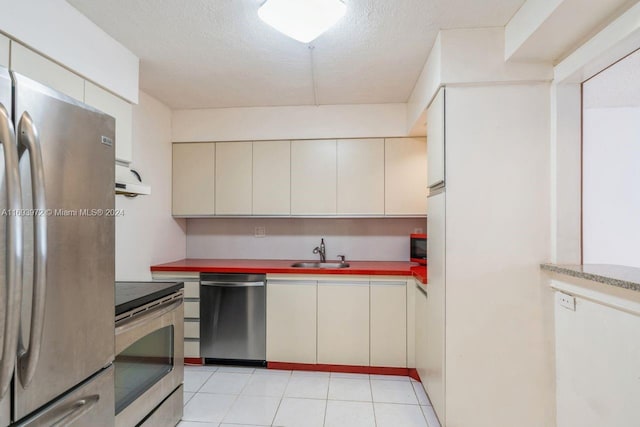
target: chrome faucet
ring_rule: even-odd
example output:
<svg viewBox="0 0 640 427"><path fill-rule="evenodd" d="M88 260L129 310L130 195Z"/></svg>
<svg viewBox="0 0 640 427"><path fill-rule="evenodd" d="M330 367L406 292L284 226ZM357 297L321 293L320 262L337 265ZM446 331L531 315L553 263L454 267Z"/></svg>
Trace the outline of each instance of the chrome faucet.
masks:
<svg viewBox="0 0 640 427"><path fill-rule="evenodd" d="M314 254L319 254L321 263L325 263L326 261L326 253L324 240L322 237L320 246L314 248L313 251Z"/></svg>

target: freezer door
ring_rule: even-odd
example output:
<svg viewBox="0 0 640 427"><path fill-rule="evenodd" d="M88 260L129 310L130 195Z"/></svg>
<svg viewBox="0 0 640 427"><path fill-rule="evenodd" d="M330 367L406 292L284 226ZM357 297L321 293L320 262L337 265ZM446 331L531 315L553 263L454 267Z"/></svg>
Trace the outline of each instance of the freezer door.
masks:
<svg viewBox="0 0 640 427"><path fill-rule="evenodd" d="M6 293L6 273L5 269L6 263L6 221L6 217L0 217L0 350L4 343L4 334L6 306L7 302ZM0 102L7 110L11 116L12 101L11 82L8 70L0 66ZM6 188L4 158L3 150L0 150L0 210L7 209ZM6 427L10 421L10 392L0 400L0 427Z"/></svg>
<svg viewBox="0 0 640 427"><path fill-rule="evenodd" d="M14 419L18 420L58 397L111 363L114 357L114 197L114 119L18 74L13 74L15 93L14 121L16 126L23 120L28 124L32 122L35 129L28 125L23 130L38 137L40 150L20 146L20 168L23 196L23 206L28 216L24 216L24 287L21 330L21 346L26 352L19 359L14 385ZM40 151L44 180L45 211L28 212L33 207L32 196L33 191L31 159L34 150ZM34 242L34 224L44 217L46 221L46 249ZM38 286L33 286L34 270L42 272L42 264L34 266L34 250L41 260L44 254L44 293L39 292ZM44 316L32 316L32 310L38 315L38 301L44 297Z"/></svg>
<svg viewBox="0 0 640 427"><path fill-rule="evenodd" d="M27 419L18 422L15 427L38 427L61 426L70 427L99 426L113 426L115 422L114 407L114 367L110 366L82 385Z"/></svg>

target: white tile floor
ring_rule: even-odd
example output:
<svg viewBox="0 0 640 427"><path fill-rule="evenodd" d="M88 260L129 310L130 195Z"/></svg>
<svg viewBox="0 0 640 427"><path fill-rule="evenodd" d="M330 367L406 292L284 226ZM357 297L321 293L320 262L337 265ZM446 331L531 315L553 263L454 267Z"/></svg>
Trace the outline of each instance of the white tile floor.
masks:
<svg viewBox="0 0 640 427"><path fill-rule="evenodd" d="M255 426L304 427L399 427L440 427L429 401L421 385L408 377L316 372L271 370L256 368L217 366L186 366L185 370L184 393L184 417L177 427L232 427Z"/></svg>

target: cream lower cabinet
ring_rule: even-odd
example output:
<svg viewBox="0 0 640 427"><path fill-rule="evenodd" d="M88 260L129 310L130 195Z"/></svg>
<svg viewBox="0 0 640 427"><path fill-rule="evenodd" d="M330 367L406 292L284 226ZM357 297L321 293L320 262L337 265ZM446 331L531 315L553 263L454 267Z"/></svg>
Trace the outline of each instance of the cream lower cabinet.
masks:
<svg viewBox="0 0 640 427"><path fill-rule="evenodd" d="M407 367L407 281L379 280L370 280L370 364L374 366L395 367Z"/></svg>
<svg viewBox="0 0 640 427"><path fill-rule="evenodd" d="M200 297L200 285L198 272L155 272L151 275L154 281L168 281L172 282L181 281L184 283L184 358L200 358L200 315L199 311Z"/></svg>
<svg viewBox="0 0 640 427"><path fill-rule="evenodd" d="M215 214L215 143L182 143L173 145L172 202L172 215L177 216L210 216Z"/></svg>
<svg viewBox="0 0 640 427"><path fill-rule="evenodd" d="M317 282L312 280L267 279L267 360L273 362L286 362L316 364L316 358Z"/></svg>
<svg viewBox="0 0 640 427"><path fill-rule="evenodd" d="M619 290L614 296L558 282L551 285L579 294L584 293L584 297L575 297L575 306L562 304L563 300L573 301L574 297L558 291L555 296L555 334L557 427L594 427L605 426L630 427L640 425L640 301L633 291ZM620 298L625 293L634 300ZM606 293L606 286L597 284Z"/></svg>
<svg viewBox="0 0 640 427"><path fill-rule="evenodd" d="M318 364L332 364L366 366L370 366L369 317L369 279L360 281L355 279L340 281L318 281Z"/></svg>
<svg viewBox="0 0 640 427"><path fill-rule="evenodd" d="M428 353L427 334L427 295L425 290L417 283L415 283L415 367L423 383L427 376Z"/></svg>

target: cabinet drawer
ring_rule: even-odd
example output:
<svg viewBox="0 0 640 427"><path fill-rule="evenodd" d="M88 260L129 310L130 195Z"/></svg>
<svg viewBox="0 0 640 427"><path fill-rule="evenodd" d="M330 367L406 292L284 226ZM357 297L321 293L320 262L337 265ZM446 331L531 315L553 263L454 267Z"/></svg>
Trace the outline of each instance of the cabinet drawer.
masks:
<svg viewBox="0 0 640 427"><path fill-rule="evenodd" d="M184 317L187 318L200 318L200 302L198 301L185 301L184 306Z"/></svg>
<svg viewBox="0 0 640 427"><path fill-rule="evenodd" d="M184 344L184 357L193 358L199 358L200 356L200 344L199 340L193 340L191 341L185 341Z"/></svg>
<svg viewBox="0 0 640 427"><path fill-rule="evenodd" d="M199 298L200 292L199 294L200 286L199 281L184 281L184 297L187 298Z"/></svg>
<svg viewBox="0 0 640 427"><path fill-rule="evenodd" d="M185 320L184 325L184 337L187 338L200 338L200 323L199 321L195 321Z"/></svg>

